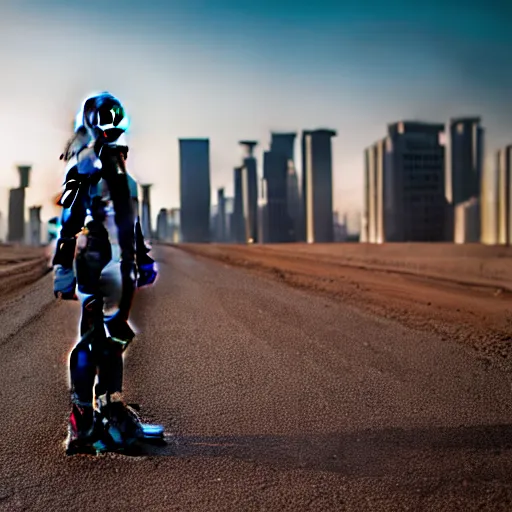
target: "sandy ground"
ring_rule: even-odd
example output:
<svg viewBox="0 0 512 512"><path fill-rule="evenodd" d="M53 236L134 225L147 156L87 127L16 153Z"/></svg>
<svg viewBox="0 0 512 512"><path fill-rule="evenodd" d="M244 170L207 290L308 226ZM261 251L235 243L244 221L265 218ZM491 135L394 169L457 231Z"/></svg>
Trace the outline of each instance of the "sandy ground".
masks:
<svg viewBox="0 0 512 512"><path fill-rule="evenodd" d="M49 253L47 248L41 247L33 247L9 245L0 245L0 299L3 299L17 292L22 288L32 283L37 280L47 272L49 268Z"/></svg>
<svg viewBox="0 0 512 512"><path fill-rule="evenodd" d="M512 368L512 252L509 248L489 247L475 245L459 246L440 244L401 244L378 246L359 244L308 245L294 244L274 246L184 245L179 248L194 254L211 258L277 279L292 286L325 295L337 301L349 304L422 331L432 332L442 337L471 344L487 362Z"/></svg>
<svg viewBox="0 0 512 512"><path fill-rule="evenodd" d="M67 362L76 337L81 308L77 302L54 300L50 274L24 289L23 296L0 310L0 512L50 511L239 512L283 511L298 512L512 511L512 373L488 365L469 346L413 330L344 303L287 285L283 282L168 247L154 247L160 274L155 286L140 290L135 297L132 319L138 333L125 358L125 397L141 405L142 418L165 425L168 445L146 447L137 454L65 457L63 445L69 410Z"/></svg>

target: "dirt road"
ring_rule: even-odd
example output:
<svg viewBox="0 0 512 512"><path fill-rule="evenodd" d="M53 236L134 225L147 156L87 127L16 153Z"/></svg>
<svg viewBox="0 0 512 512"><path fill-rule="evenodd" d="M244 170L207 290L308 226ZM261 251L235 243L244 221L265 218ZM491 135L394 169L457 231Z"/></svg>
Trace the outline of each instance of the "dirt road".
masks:
<svg viewBox="0 0 512 512"><path fill-rule="evenodd" d="M487 361L510 367L512 363L512 292L507 290L512 272L512 261L508 248L445 246L436 244L412 247L395 245L383 246L381 251L376 247L355 244L330 245L247 246L217 245L181 245L181 249L194 254L210 258L273 278L292 286L328 297L342 304L349 304L388 319L397 321L408 327L435 334L442 339L455 340L472 345Z"/></svg>
<svg viewBox="0 0 512 512"><path fill-rule="evenodd" d="M51 275L33 285L17 299L1 305L0 320L8 330L0 333L0 510L13 511L29 510L220 511L285 510L296 511L509 510L512 505L512 376L507 372L489 367L466 345L414 331L400 324L354 309L349 305L211 261L196 258L176 249L156 248L162 274L156 286L138 293L134 321L140 332L126 358L126 397L141 404L145 419L162 421L171 434L165 447L149 447L145 456L65 457L63 447L68 409L66 360L77 332L78 304L71 302L55 303L51 291Z"/></svg>

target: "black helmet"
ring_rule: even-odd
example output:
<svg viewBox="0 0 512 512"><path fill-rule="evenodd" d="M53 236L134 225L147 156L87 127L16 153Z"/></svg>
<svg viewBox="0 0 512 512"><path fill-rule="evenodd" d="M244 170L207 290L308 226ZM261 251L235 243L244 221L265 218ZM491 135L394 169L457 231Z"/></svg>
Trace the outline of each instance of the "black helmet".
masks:
<svg viewBox="0 0 512 512"><path fill-rule="evenodd" d="M120 101L108 92L104 92L90 98L85 102L83 110L83 124L94 131L107 132L110 130L115 130L117 137L121 133L127 130L129 123L128 117Z"/></svg>

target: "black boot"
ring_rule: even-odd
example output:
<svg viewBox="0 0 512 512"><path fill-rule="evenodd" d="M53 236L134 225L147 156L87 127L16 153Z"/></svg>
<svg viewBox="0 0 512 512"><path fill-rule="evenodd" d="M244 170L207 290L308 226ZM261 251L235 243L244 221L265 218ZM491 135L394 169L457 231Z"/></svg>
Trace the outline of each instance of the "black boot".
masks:
<svg viewBox="0 0 512 512"><path fill-rule="evenodd" d="M128 447L138 440L144 438L144 433L140 418L134 409L125 403L120 393L115 393L111 395L106 394L98 398L98 404L100 411L99 415L104 426L105 440L109 446L120 449Z"/></svg>
<svg viewBox="0 0 512 512"><path fill-rule="evenodd" d="M73 402L69 420L68 435L66 443L66 454L71 455L78 453L95 453L95 449L92 444L95 442L95 431L94 412L92 404L88 405L79 405Z"/></svg>

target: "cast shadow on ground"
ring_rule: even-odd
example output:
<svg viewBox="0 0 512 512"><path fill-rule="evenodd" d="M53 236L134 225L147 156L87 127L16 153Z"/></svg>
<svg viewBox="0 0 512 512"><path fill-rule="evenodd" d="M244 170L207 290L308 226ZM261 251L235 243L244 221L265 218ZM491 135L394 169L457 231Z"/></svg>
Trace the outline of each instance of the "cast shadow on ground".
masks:
<svg viewBox="0 0 512 512"><path fill-rule="evenodd" d="M512 425L489 425L401 429L393 428L324 434L305 434L301 436L261 435L241 436L195 436L179 435L169 437L165 446L147 445L142 452L133 455L191 458L226 457L262 464L268 464L281 469L298 469L342 473L348 476L361 477L400 476L408 472L419 473L427 477L437 475L441 466L444 472L452 472L462 478L509 479L512 466Z"/></svg>

